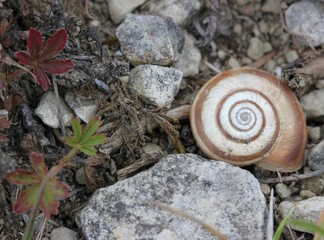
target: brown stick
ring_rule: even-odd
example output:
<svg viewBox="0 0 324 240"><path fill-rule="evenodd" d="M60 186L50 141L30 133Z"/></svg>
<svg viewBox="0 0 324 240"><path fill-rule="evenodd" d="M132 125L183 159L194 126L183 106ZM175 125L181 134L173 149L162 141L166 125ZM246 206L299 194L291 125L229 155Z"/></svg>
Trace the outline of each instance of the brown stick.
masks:
<svg viewBox="0 0 324 240"><path fill-rule="evenodd" d="M279 183L283 182L298 181L300 180L309 178L317 176L324 174L324 169L322 169L320 170L314 171L309 173L301 174L295 174L285 177L276 178L258 179L260 183Z"/></svg>

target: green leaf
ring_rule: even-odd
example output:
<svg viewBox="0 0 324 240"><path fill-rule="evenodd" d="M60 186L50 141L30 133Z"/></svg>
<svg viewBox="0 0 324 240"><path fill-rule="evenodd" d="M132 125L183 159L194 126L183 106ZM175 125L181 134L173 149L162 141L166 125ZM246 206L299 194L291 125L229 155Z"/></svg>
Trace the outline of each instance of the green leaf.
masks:
<svg viewBox="0 0 324 240"><path fill-rule="evenodd" d="M96 133L101 123L99 118L97 117L95 117L88 123L83 132L82 137L80 143L83 144L87 142L90 136L91 136Z"/></svg>
<svg viewBox="0 0 324 240"><path fill-rule="evenodd" d="M291 210L280 223L277 229L273 238L273 240L279 240L283 230L287 223L290 218L291 215L293 210Z"/></svg>
<svg viewBox="0 0 324 240"><path fill-rule="evenodd" d="M73 118L72 122L71 123L74 135L75 138L79 141L80 141L82 134L82 127L80 121L80 119L78 118Z"/></svg>
<svg viewBox="0 0 324 240"><path fill-rule="evenodd" d="M81 148L80 146L80 151L81 151L86 154L90 156L95 156L97 151L96 150L94 147L90 146L82 146Z"/></svg>
<svg viewBox="0 0 324 240"><path fill-rule="evenodd" d="M99 145L104 143L106 139L107 139L105 134L96 134L98 135L94 135L90 137L89 137L88 141L85 143L88 145Z"/></svg>
<svg viewBox="0 0 324 240"><path fill-rule="evenodd" d="M67 145L73 148L79 149L79 150L88 155L92 156L96 155L96 150L94 147L95 145L99 145L104 143L105 142L107 138L105 134L96 134L97 131L101 123L100 119L99 117L95 117L87 124L83 131L81 130L82 128L80 124L80 120L73 120L72 123L73 134L75 134L71 137L66 137L66 141Z"/></svg>
<svg viewBox="0 0 324 240"><path fill-rule="evenodd" d="M74 136L72 137L66 137L65 139L68 146L73 147L78 147L80 141L76 138Z"/></svg>
<svg viewBox="0 0 324 240"><path fill-rule="evenodd" d="M322 236L324 236L324 228L319 226L318 225L308 221L302 220L294 220L292 219L288 221L288 224L299 228L308 231L306 232L318 233Z"/></svg>

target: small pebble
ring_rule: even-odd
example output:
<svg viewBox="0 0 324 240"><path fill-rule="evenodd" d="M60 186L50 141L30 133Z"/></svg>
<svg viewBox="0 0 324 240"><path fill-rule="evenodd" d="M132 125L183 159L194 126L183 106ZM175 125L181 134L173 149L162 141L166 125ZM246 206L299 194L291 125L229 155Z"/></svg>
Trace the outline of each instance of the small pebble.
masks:
<svg viewBox="0 0 324 240"><path fill-rule="evenodd" d="M75 179L78 184L82 185L86 185L86 179L85 172L83 167L82 167L78 169L75 174Z"/></svg>
<svg viewBox="0 0 324 240"><path fill-rule="evenodd" d="M317 195L319 195L324 189L324 178L319 176L318 177L314 177L303 180L301 185L301 189L304 190L309 190L313 192Z"/></svg>
<svg viewBox="0 0 324 240"><path fill-rule="evenodd" d="M260 31L265 34L268 34L269 32L269 27L268 23L267 23L264 21L260 21L259 24Z"/></svg>
<svg viewBox="0 0 324 240"><path fill-rule="evenodd" d="M316 194L309 190L301 190L299 194L302 198L309 198L317 196L316 195Z"/></svg>
<svg viewBox="0 0 324 240"><path fill-rule="evenodd" d="M263 46L264 48L263 52L264 50L265 54L266 52L270 52L273 48L271 44L269 42L265 42Z"/></svg>
<svg viewBox="0 0 324 240"><path fill-rule="evenodd" d="M239 62L233 57L230 57L229 61L228 62L229 67L233 69L236 68L240 68L241 66Z"/></svg>
<svg viewBox="0 0 324 240"><path fill-rule="evenodd" d="M243 64L251 64L253 62L250 58L246 57L243 57L241 61Z"/></svg>
<svg viewBox="0 0 324 240"><path fill-rule="evenodd" d="M285 57L288 63L294 62L295 60L299 59L299 57L297 51L293 50L289 50L286 54L286 55Z"/></svg>
<svg viewBox="0 0 324 240"><path fill-rule="evenodd" d="M269 72L273 72L277 64L276 61L275 61L272 59L270 59L265 65L265 69Z"/></svg>
<svg viewBox="0 0 324 240"><path fill-rule="evenodd" d="M308 135L311 141L314 142L318 142L320 140L321 134L321 128L319 127L307 127Z"/></svg>
<svg viewBox="0 0 324 240"><path fill-rule="evenodd" d="M269 196L271 191L271 190L268 184L265 184L261 183L261 189L262 193L266 196Z"/></svg>
<svg viewBox="0 0 324 240"><path fill-rule="evenodd" d="M218 53L217 52L219 58L223 60L223 58L224 60L226 56L226 52L222 50L219 50Z"/></svg>
<svg viewBox="0 0 324 240"><path fill-rule="evenodd" d="M282 183L279 183L275 186L276 190L276 191L280 198L283 199L287 198L291 195L291 191L286 185Z"/></svg>
<svg viewBox="0 0 324 240"><path fill-rule="evenodd" d="M322 80L318 80L315 86L316 86L316 88L320 89L324 88L324 79L320 79Z"/></svg>
<svg viewBox="0 0 324 240"><path fill-rule="evenodd" d="M261 57L264 53L264 45L262 41L258 38L256 37L254 37L250 39L249 48L248 46L247 54L249 57L255 60Z"/></svg>

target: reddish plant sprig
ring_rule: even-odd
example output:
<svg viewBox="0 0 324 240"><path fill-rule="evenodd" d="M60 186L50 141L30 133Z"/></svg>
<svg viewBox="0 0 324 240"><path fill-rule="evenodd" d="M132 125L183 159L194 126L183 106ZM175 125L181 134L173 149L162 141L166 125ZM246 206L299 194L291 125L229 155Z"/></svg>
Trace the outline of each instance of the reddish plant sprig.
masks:
<svg viewBox="0 0 324 240"><path fill-rule="evenodd" d="M54 74L58 74L63 73L71 69L75 66L74 62L70 59L52 59L62 50L63 50L68 39L68 35L65 29L63 28L60 29L49 38L46 42L42 40L41 32L34 28L30 28L27 41L27 51L20 51L15 54L17 58L21 64L31 67L36 78L37 83L46 91L51 83L46 73Z"/></svg>
<svg viewBox="0 0 324 240"><path fill-rule="evenodd" d="M41 184L45 177L48 172L44 159L42 154L34 152L32 152L29 157L34 172L21 169L16 170L10 173L6 176L6 180L11 183L19 185L29 185L24 191L20 193L19 197L15 203L13 208L15 212L21 214L26 212L31 209L38 196L39 189ZM47 183L40 201L40 208L48 219L53 215L55 215L58 213L58 209L59 203L58 199L63 199L69 196L69 192L70 188L67 184L60 181L57 176L52 176Z"/></svg>

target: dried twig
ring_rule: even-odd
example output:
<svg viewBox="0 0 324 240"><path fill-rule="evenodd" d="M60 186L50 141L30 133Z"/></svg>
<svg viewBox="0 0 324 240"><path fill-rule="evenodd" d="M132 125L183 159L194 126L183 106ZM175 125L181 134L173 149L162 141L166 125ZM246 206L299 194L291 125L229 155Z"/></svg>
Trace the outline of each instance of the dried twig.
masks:
<svg viewBox="0 0 324 240"><path fill-rule="evenodd" d="M262 183L279 183L283 182L298 181L304 179L310 178L324 174L324 169L320 169L322 170L319 170L303 174L294 174L289 176L277 178L257 179Z"/></svg>
<svg viewBox="0 0 324 240"><path fill-rule="evenodd" d="M132 164L124 168L117 171L118 179L119 180L125 179L127 176L143 167L157 162L162 156L160 153L153 153L144 156L139 160Z"/></svg>
<svg viewBox="0 0 324 240"><path fill-rule="evenodd" d="M246 67L255 68L259 68L261 67L276 55L278 52L277 50L273 50L268 53L257 59L257 60L250 64L245 66Z"/></svg>

